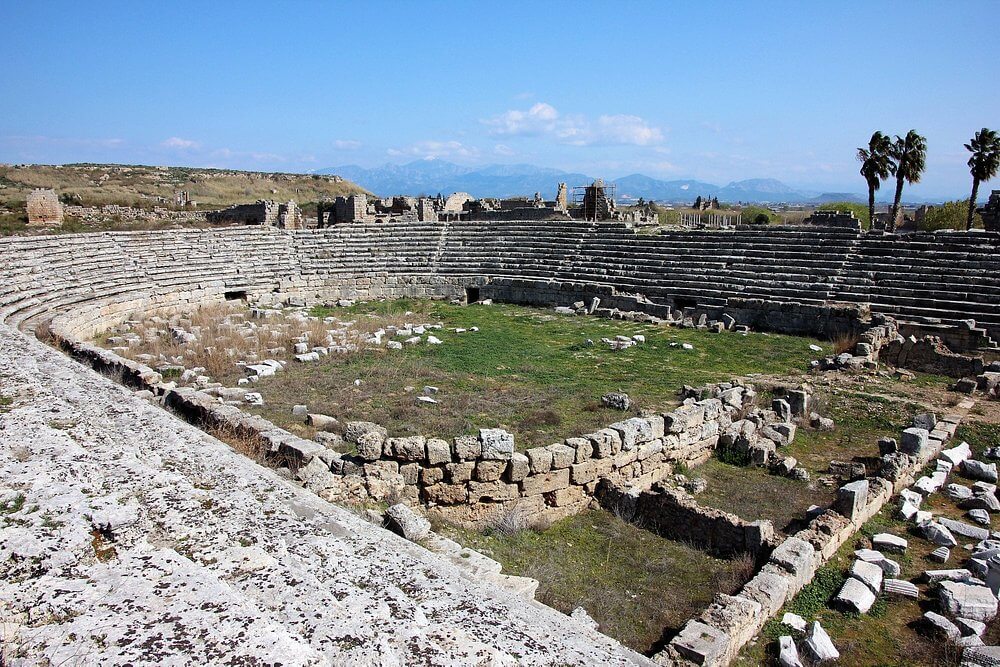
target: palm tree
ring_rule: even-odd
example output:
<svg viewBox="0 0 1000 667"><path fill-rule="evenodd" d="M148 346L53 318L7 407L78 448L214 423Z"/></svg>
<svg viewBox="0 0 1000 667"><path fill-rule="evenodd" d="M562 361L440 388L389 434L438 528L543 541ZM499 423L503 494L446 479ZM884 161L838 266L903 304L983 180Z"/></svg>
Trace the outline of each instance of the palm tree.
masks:
<svg viewBox="0 0 1000 667"><path fill-rule="evenodd" d="M973 185L969 203L967 222L967 230L972 230L976 201L980 182L989 180L995 176L1000 168L1000 135L995 131L983 127L965 147L972 155L968 161L968 165L973 178Z"/></svg>
<svg viewBox="0 0 1000 667"><path fill-rule="evenodd" d="M911 184L919 182L921 175L925 168L926 154L926 139L914 130L910 130L904 138L897 135L892 145L891 156L895 163L896 188L889 223L889 231L894 231L899 215L900 202L904 181Z"/></svg>
<svg viewBox="0 0 1000 667"><path fill-rule="evenodd" d="M875 222L875 192L880 188L881 182L895 172L895 166L890 155L892 147L891 139L877 130L871 137L867 148L858 148L857 158L862 164L860 171L867 183L868 187L869 220L872 226Z"/></svg>

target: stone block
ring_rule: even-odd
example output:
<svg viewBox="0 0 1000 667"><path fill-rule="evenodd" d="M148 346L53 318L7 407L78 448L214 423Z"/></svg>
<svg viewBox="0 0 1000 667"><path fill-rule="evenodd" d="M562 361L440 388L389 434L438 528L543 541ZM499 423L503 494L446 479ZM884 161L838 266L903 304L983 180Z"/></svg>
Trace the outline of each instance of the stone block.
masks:
<svg viewBox="0 0 1000 667"><path fill-rule="evenodd" d="M614 456L621 450L621 434L613 429L603 429L595 433L587 436L594 445L594 458L605 458Z"/></svg>
<svg viewBox="0 0 1000 667"><path fill-rule="evenodd" d="M546 496L555 507L563 507L581 502L586 498L582 487L578 486L571 486L566 488L557 490L552 492L551 496Z"/></svg>
<svg viewBox="0 0 1000 667"><path fill-rule="evenodd" d="M814 547L809 543L797 537L786 538L772 553L769 562L798 577L804 576L811 577L813 569L816 563L816 553Z"/></svg>
<svg viewBox="0 0 1000 667"><path fill-rule="evenodd" d="M453 443L454 457L461 461L473 461L479 459L482 453L482 445L478 437L465 435L454 438Z"/></svg>
<svg viewBox="0 0 1000 667"><path fill-rule="evenodd" d="M682 406L669 413L664 413L665 431L668 433L679 434L683 432L698 428L704 423L705 412L704 407L696 403L686 405Z"/></svg>
<svg viewBox="0 0 1000 667"><path fill-rule="evenodd" d="M422 469L419 463L414 462L403 465L401 465L399 470L400 474L403 478L403 482L408 485L416 485L420 479Z"/></svg>
<svg viewBox="0 0 1000 667"><path fill-rule="evenodd" d="M507 481L512 482L517 482L521 481L530 473L529 460L527 456L518 452L515 452L508 463L506 474Z"/></svg>
<svg viewBox="0 0 1000 667"><path fill-rule="evenodd" d="M536 474L545 473L551 470L553 457L551 450L546 447L540 447L536 448L528 449L525 453L529 460L530 470L532 474Z"/></svg>
<svg viewBox="0 0 1000 667"><path fill-rule="evenodd" d="M839 652L834 646L829 636L821 626L818 621L814 621L808 629L804 643L804 650L814 661L821 662L838 660L840 656Z"/></svg>
<svg viewBox="0 0 1000 667"><path fill-rule="evenodd" d="M593 461L585 461L585 462L574 464L571 468L571 482L577 485L581 485L596 479L597 463Z"/></svg>
<svg viewBox="0 0 1000 667"><path fill-rule="evenodd" d="M468 490L466 484L436 484L436 485L425 487L423 490L424 495L428 502L444 505L465 505L468 501Z"/></svg>
<svg viewBox="0 0 1000 667"><path fill-rule="evenodd" d="M444 480L445 474L443 467L427 467L421 469L420 476L420 481L422 485L427 486L433 485L441 482Z"/></svg>
<svg viewBox="0 0 1000 667"><path fill-rule="evenodd" d="M857 559L852 564L848 571L848 575L860 581L868 587L875 596L881 591L883 577L883 570L878 564L867 562L861 559Z"/></svg>
<svg viewBox="0 0 1000 667"><path fill-rule="evenodd" d="M468 486L469 496L469 501L474 503L487 502L499 502L513 500L519 497L518 484L508 484L498 480L490 482L470 482Z"/></svg>
<svg viewBox="0 0 1000 667"><path fill-rule="evenodd" d="M546 473L529 475L521 483L522 494L526 496L551 492L559 489L566 488L570 483L570 470L567 468Z"/></svg>
<svg viewBox="0 0 1000 667"><path fill-rule="evenodd" d="M929 430L914 427L905 429L902 433L900 445L901 452L923 459L930 455L928 448L929 436Z"/></svg>
<svg viewBox="0 0 1000 667"><path fill-rule="evenodd" d="M876 600L876 596L868 586L857 578L849 577L844 583L837 595L833 599L832 603L834 607L844 611L858 613L867 613Z"/></svg>
<svg viewBox="0 0 1000 667"><path fill-rule="evenodd" d="M502 429L494 428L480 429L479 439L482 445L482 458L486 459L505 460L509 460L514 452L514 438L512 434Z"/></svg>
<svg viewBox="0 0 1000 667"><path fill-rule="evenodd" d="M552 469L557 469L568 468L575 462L576 450L564 444L554 444L547 447L552 456Z"/></svg>
<svg viewBox="0 0 1000 667"><path fill-rule="evenodd" d="M648 420L638 417L633 418L612 424L608 427L618 432L621 438L622 443L621 448L626 451L633 449L641 444L648 443L654 439L652 426Z"/></svg>
<svg viewBox="0 0 1000 667"><path fill-rule="evenodd" d="M494 460L481 460L476 463L474 475L475 479L480 482L492 482L500 479L508 464L506 461Z"/></svg>
<svg viewBox="0 0 1000 667"><path fill-rule="evenodd" d="M445 465L448 482L461 484L471 480L475 465L474 462L469 461L467 462L450 463Z"/></svg>
<svg viewBox="0 0 1000 667"><path fill-rule="evenodd" d="M676 637L670 642L670 646L676 650L681 656L699 665L719 665L730 642L728 634L719 629L696 620L690 620L684 626Z"/></svg>
<svg viewBox="0 0 1000 667"><path fill-rule="evenodd" d="M998 604L997 598L988 587L951 581L945 581L939 585L939 600L942 606L950 615L985 622L992 620L997 614Z"/></svg>
<svg viewBox="0 0 1000 667"><path fill-rule="evenodd" d="M846 484L838 489L837 498L834 504L833 509L846 518L853 521L860 518L868 502L869 484L867 480L860 480Z"/></svg>
<svg viewBox="0 0 1000 667"><path fill-rule="evenodd" d="M388 442L392 455L398 459L408 461L422 461L426 459L426 439L422 436L408 436L410 437L390 438Z"/></svg>
<svg viewBox="0 0 1000 667"><path fill-rule="evenodd" d="M426 441L427 462L431 465L437 465L451 462L451 448L448 442L439 438L431 438Z"/></svg>
<svg viewBox="0 0 1000 667"><path fill-rule="evenodd" d="M591 459L593 455L593 444L589 439L580 437L575 437L564 440L566 445L574 449L575 452L574 463L579 463Z"/></svg>
<svg viewBox="0 0 1000 667"><path fill-rule="evenodd" d="M405 504L398 503L388 508L386 512L387 527L411 541L418 541L428 536L431 528L430 522L425 518L417 514Z"/></svg>
<svg viewBox="0 0 1000 667"><path fill-rule="evenodd" d="M371 430L358 435L355 439L358 456L366 460L373 461L378 460L382 456L385 443L385 436L380 432L376 430Z"/></svg>

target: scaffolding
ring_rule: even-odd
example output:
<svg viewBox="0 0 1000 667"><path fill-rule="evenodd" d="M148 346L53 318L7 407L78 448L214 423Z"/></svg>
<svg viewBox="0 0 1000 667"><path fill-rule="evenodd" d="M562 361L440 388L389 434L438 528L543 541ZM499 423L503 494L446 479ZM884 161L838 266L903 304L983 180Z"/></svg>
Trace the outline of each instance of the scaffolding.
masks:
<svg viewBox="0 0 1000 667"><path fill-rule="evenodd" d="M573 186L572 197L573 206L581 210L583 219L589 221L606 220L611 219L616 206L616 187L615 183L607 184L601 179L597 179L591 185L583 186Z"/></svg>

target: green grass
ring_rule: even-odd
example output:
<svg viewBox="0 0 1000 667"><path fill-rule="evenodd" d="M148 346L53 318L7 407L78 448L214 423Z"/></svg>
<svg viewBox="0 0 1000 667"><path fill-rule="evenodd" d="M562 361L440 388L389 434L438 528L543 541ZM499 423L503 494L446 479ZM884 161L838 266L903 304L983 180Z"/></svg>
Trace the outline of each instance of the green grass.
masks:
<svg viewBox="0 0 1000 667"><path fill-rule="evenodd" d="M975 457L981 457L986 449L992 447L1000 447L1000 424L980 421L971 421L967 419L959 426L954 439L956 443L963 441L968 442L973 452Z"/></svg>
<svg viewBox="0 0 1000 667"><path fill-rule="evenodd" d="M699 504L729 512L749 521L764 519L771 520L776 530L785 531L804 517L809 506L816 504L821 505L832 500L834 492L824 487L812 488L809 483L769 474L766 469L731 465L714 458L690 471L691 477L701 477L708 481L708 488L696 497Z"/></svg>
<svg viewBox="0 0 1000 667"><path fill-rule="evenodd" d="M851 460L857 457L879 457L877 442L882 437L898 437L899 433L911 424L912 416L922 409L904 398L890 400L879 396L851 392L831 393L817 393L816 399L820 414L833 418L836 425L834 431L821 431L800 427L794 440L787 449L787 454L795 457L801 466L813 474L825 473L831 460Z"/></svg>
<svg viewBox="0 0 1000 667"><path fill-rule="evenodd" d="M698 498L699 502L737 515L747 520L770 519L776 530L789 533L798 529L810 505L827 506L834 500L835 488L819 484L818 478L828 474L829 461L862 459L874 466L872 458L878 456L877 442L880 437L895 436L908 424L919 407L905 400L892 400L849 392L834 393L824 390L814 394L814 406L821 414L834 418L837 427L832 431L820 431L801 424L791 445L778 450L779 455L791 455L810 473L811 482L803 482L771 475L765 469L751 467L720 452L721 458L714 458L692 470L691 475L705 478L709 486ZM766 393L762 392L760 404L768 404Z"/></svg>
<svg viewBox="0 0 1000 667"><path fill-rule="evenodd" d="M623 521L608 511L593 510L557 522L543 532L525 531L511 537L478 533L450 527L444 531L463 545L477 550L499 561L504 566L504 573L532 577L541 581L536 599L566 613L581 605L600 625L600 630L636 650L647 653L658 647L664 634L672 635L690 618L708 606L717 591L733 592L749 577L745 560L718 560L695 548L659 537L650 532Z"/></svg>
<svg viewBox="0 0 1000 667"><path fill-rule="evenodd" d="M24 504L25 500L25 496L22 494L18 494L9 499L0 503L0 514L12 514L20 511Z"/></svg>
<svg viewBox="0 0 1000 667"><path fill-rule="evenodd" d="M289 414L294 403L306 403L311 410L346 419L367 419L384 425L394 434L418 433L448 438L483 427L510 428L521 447L543 445L606 426L643 408L667 409L675 404L679 387L721 381L748 374L801 372L815 355L808 347L814 340L789 336L721 334L584 317L556 315L551 311L507 305L463 306L423 301L361 303L348 309L315 309L314 314L387 315L413 310L412 322L443 322L445 329L433 332L445 344L409 346L401 351L372 350L342 358L324 358L319 364L290 364L285 371L258 384L267 405L259 412L287 427L294 426ZM630 414L612 411L599 404L603 393L620 390L628 392L636 405ZM646 335L646 343L616 353L599 340L620 335ZM426 385L438 386L437 405L416 404L413 386L417 393ZM481 331L457 334L447 329L475 326ZM694 350L682 350L680 342L692 343Z"/></svg>

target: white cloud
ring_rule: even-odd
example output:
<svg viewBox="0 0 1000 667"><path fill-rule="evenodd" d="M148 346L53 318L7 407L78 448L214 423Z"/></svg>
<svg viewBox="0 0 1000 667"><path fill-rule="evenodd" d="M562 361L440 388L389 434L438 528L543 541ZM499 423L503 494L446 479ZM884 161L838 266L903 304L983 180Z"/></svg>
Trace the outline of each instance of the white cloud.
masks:
<svg viewBox="0 0 1000 667"><path fill-rule="evenodd" d="M435 159L439 158L450 159L458 158L473 159L478 158L480 150L465 145L457 141L438 141L428 140L418 142L402 148L391 148L387 151L390 156L413 157L427 159Z"/></svg>
<svg viewBox="0 0 1000 667"><path fill-rule="evenodd" d="M362 147L362 142L355 140L346 140L338 139L333 142L335 148L339 150L351 151L356 150Z"/></svg>
<svg viewBox="0 0 1000 667"><path fill-rule="evenodd" d="M581 146L600 145L627 145L650 146L664 141L662 129L651 125L638 116L624 114L599 116L594 122L581 115L563 115L549 103L538 102L526 110L513 109L483 121L490 128L490 134L497 136L546 136L559 143Z"/></svg>
<svg viewBox="0 0 1000 667"><path fill-rule="evenodd" d="M506 156L511 156L515 154L515 151L508 146L502 144L498 144L494 146L494 151L497 155Z"/></svg>
<svg viewBox="0 0 1000 667"><path fill-rule="evenodd" d="M492 127L491 134L497 135L528 136L551 133L557 129L558 111L548 103L540 102L535 104L527 110L509 110L491 119L484 121L488 125Z"/></svg>
<svg viewBox="0 0 1000 667"><path fill-rule="evenodd" d="M195 149L201 147L198 142L174 136L167 139L161 142L161 146L172 149L185 150Z"/></svg>
<svg viewBox="0 0 1000 667"><path fill-rule="evenodd" d="M601 143L622 144L644 146L655 144L663 141L663 135L661 130L646 123L642 118L632 115L601 115L597 123L597 135Z"/></svg>

